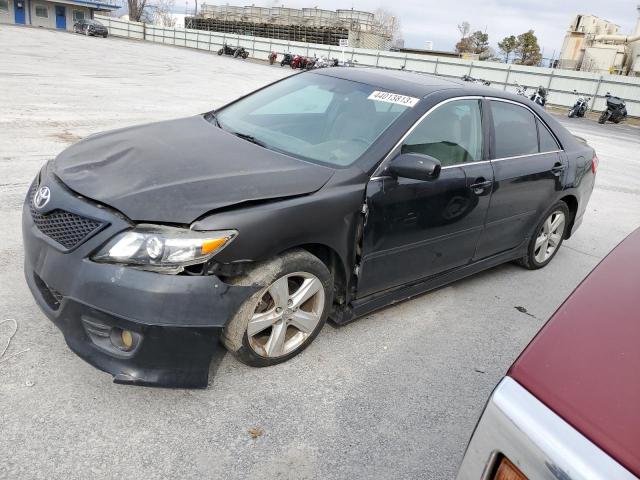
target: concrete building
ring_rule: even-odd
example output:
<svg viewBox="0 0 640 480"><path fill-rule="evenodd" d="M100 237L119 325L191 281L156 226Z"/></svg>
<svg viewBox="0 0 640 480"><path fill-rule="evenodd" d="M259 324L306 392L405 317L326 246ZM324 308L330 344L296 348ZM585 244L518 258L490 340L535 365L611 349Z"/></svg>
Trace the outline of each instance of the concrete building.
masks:
<svg viewBox="0 0 640 480"><path fill-rule="evenodd" d="M557 64L557 68L604 73L608 73L628 75L640 74L640 61L636 60L640 53L639 43L633 36L626 36L621 34L619 26L611 22L592 15L576 15L573 20L566 34ZM640 34L640 16L634 34Z"/></svg>
<svg viewBox="0 0 640 480"><path fill-rule="evenodd" d="M383 26L377 22L374 13L350 9L333 11L316 8L297 9L281 7L270 8L251 6L211 5L203 4L198 16L186 17L185 22L186 28L198 29L226 33L330 45L339 45L340 40L348 39L350 47L378 49L387 49L391 46L393 23Z"/></svg>
<svg viewBox="0 0 640 480"><path fill-rule="evenodd" d="M120 7L112 0L0 0L0 23L9 24L26 25L71 31L75 22L80 19L93 18L94 12L107 12Z"/></svg>

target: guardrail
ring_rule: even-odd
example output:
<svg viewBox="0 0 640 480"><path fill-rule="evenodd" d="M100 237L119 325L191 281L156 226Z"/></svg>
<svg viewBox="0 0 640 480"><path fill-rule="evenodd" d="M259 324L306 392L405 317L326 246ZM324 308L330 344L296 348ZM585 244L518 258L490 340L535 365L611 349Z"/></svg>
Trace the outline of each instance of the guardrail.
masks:
<svg viewBox="0 0 640 480"><path fill-rule="evenodd" d="M629 115L640 117L640 77L627 77L615 75L527 66L483 61L476 61L356 48L344 48L345 59L363 66L371 66L429 73L452 78L459 78L466 74L490 81L492 86L515 92L517 83L524 86L535 87L541 85L549 90L549 104L570 107L575 103L574 89L580 93L592 97L591 110L601 111L606 107L605 96L607 92L625 99ZM250 56L266 60L270 51L281 53L289 52L308 56L315 55L341 59L343 51L341 47L206 31L200 30L156 26L109 17L95 16L109 28L110 35L215 52L225 43L241 46L248 50Z"/></svg>

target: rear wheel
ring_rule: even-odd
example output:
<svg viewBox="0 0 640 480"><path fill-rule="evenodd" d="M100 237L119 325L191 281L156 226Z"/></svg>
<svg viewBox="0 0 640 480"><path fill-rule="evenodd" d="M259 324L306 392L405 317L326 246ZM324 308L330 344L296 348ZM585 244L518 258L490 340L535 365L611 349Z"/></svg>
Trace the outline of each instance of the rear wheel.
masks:
<svg viewBox="0 0 640 480"><path fill-rule="evenodd" d="M519 263L526 268L532 270L541 268L547 265L554 257L562 244L567 226L569 222L570 214L568 207L564 202L560 201L551 207L543 217L542 221L537 225L528 247L526 255L520 259Z"/></svg>
<svg viewBox="0 0 640 480"><path fill-rule="evenodd" d="M304 350L317 335L326 321L332 303L333 281L331 274L322 261L304 250L293 250L271 260L257 264L248 274L228 282L237 285L260 285L261 289L244 302L241 307L224 329L222 340L226 348L245 364L258 367L274 365L288 360Z"/></svg>
<svg viewBox="0 0 640 480"><path fill-rule="evenodd" d="M224 52L223 48L222 48L218 50L217 53L218 55L222 55Z"/></svg>

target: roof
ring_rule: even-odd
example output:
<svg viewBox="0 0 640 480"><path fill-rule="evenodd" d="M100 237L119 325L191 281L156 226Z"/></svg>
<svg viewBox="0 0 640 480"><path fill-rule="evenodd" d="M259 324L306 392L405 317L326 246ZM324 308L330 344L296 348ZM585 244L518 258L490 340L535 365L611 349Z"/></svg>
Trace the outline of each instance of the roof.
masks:
<svg viewBox="0 0 640 480"><path fill-rule="evenodd" d="M637 410L640 403L640 309L640 229L637 229L615 248L576 289L552 317L510 369L508 374L566 421L635 475L640 476L640 418Z"/></svg>
<svg viewBox="0 0 640 480"><path fill-rule="evenodd" d="M423 73L389 69L356 67L341 67L312 70L313 73L341 78L375 86L390 91L420 98L436 91L454 88L460 88L468 86L466 82Z"/></svg>

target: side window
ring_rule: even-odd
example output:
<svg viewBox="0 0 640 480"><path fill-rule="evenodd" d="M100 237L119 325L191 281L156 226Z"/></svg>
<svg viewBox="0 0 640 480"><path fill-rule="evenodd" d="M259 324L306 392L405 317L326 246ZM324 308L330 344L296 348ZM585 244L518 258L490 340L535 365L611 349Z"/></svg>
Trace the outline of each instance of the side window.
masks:
<svg viewBox="0 0 640 480"><path fill-rule="evenodd" d="M406 139L401 148L401 153L415 153L426 154L439 160L443 166L448 166L482 160L482 141L483 137L480 104L480 100L457 100L443 104L425 117Z"/></svg>
<svg viewBox="0 0 640 480"><path fill-rule="evenodd" d="M540 148L540 152L550 152L559 150L559 147L555 139L546 126L539 121L537 121L538 125L539 142Z"/></svg>
<svg viewBox="0 0 640 480"><path fill-rule="evenodd" d="M84 11L78 10L73 10L73 18L74 22L79 22L83 23L80 21L84 20Z"/></svg>
<svg viewBox="0 0 640 480"><path fill-rule="evenodd" d="M315 85L310 85L306 87L282 96L271 102L255 110L252 114L259 115L290 114L319 113L325 113L334 96L333 92L326 89L322 89Z"/></svg>
<svg viewBox="0 0 640 480"><path fill-rule="evenodd" d="M536 120L533 114L525 108L514 104L500 101L491 101L491 107L495 137L495 147L494 158L498 159L503 158L538 153L538 140Z"/></svg>
<svg viewBox="0 0 640 480"><path fill-rule="evenodd" d="M8 0L0 0L0 11L7 12L8 12Z"/></svg>

